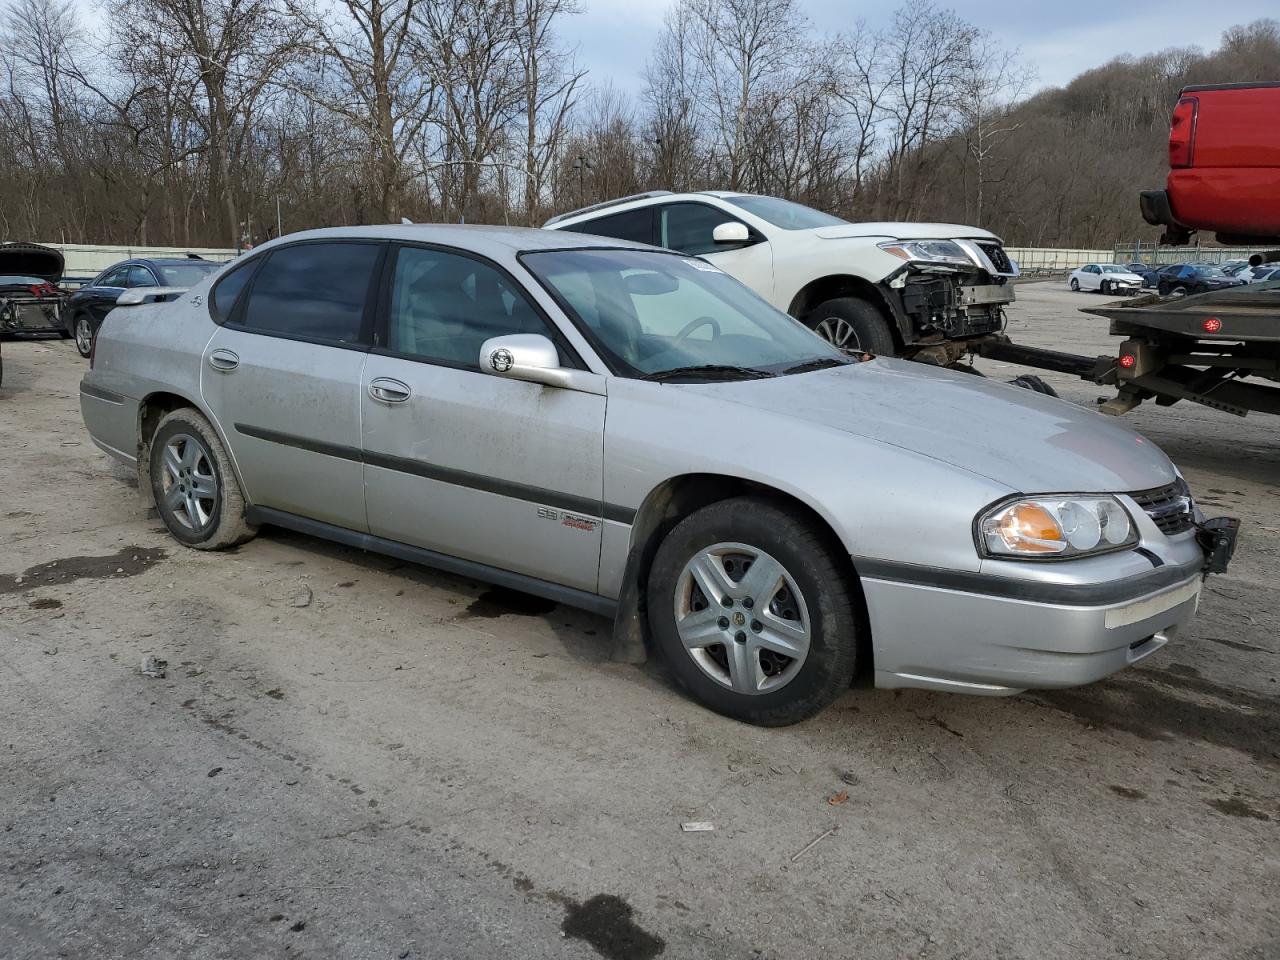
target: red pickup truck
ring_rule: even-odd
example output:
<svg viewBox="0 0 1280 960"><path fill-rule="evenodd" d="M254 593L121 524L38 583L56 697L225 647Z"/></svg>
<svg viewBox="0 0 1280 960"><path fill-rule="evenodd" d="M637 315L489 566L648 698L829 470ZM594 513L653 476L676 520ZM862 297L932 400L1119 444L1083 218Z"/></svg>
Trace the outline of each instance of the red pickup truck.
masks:
<svg viewBox="0 0 1280 960"><path fill-rule="evenodd" d="M1280 82L1186 86L1181 92L1172 119L1169 143L1170 170L1165 190L1142 192L1140 200L1142 214L1149 223L1166 227L1162 242L1185 245L1194 230L1214 231L1220 243L1244 245L1267 244L1280 241Z"/></svg>

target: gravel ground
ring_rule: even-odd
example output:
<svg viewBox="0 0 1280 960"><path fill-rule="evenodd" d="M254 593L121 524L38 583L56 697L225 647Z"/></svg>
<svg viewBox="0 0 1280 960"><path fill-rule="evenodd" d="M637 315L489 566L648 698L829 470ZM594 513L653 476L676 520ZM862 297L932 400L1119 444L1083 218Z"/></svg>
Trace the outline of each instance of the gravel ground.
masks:
<svg viewBox="0 0 1280 960"><path fill-rule="evenodd" d="M1210 512L1236 513L1247 522L1232 574L1211 581L1192 629L1139 667L1084 689L993 700L917 692L851 691L820 718L785 730L756 730L710 714L678 695L658 665L639 668L607 662L605 620L296 535L270 531L230 554L186 551L139 511L130 475L92 447L79 421L77 387L83 364L68 341L6 342L0 417L0 956L19 958L242 958L749 957L794 958L1274 958L1280 955L1280 733L1276 571L1280 537L1280 420L1146 405L1128 419L1173 455ZM1020 285L1010 330L1019 341L1096 354L1115 351L1104 321L1075 311L1090 298L1051 284ZM1051 375L1065 397L1089 405L1102 389ZM163 680L139 672L148 654L169 661ZM690 820L712 821L714 832L681 833ZM991 377L1020 372L981 361Z"/></svg>

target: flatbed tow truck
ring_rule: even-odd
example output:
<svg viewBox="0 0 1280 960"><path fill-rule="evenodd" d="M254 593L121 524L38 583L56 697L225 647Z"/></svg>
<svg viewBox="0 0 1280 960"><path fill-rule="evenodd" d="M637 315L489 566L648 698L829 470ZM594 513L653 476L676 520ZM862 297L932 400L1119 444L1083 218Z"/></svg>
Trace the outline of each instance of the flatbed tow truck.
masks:
<svg viewBox="0 0 1280 960"><path fill-rule="evenodd" d="M1116 386L1116 397L1100 402L1100 411L1119 416L1151 398L1162 407L1186 400L1241 416L1253 411L1280 415L1280 280L1187 296L1144 295L1083 310L1111 320L1110 334L1124 338L1115 356L1088 357L1016 344L1002 336L989 339L978 348L982 357L1079 376L1096 384ZM1213 230L1221 243L1280 247L1280 82L1185 87L1180 93L1170 132L1170 172L1166 190L1143 192L1140 204L1145 220L1164 227L1162 243L1186 244L1195 230ZM1280 248L1252 256L1251 265L1280 261Z"/></svg>

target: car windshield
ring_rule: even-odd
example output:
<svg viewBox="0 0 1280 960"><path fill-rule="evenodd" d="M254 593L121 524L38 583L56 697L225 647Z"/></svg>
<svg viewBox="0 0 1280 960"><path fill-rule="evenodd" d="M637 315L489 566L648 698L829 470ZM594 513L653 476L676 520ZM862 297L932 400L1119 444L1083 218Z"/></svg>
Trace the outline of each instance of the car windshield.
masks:
<svg viewBox="0 0 1280 960"><path fill-rule="evenodd" d="M730 204L738 207L778 227L788 230L799 230L819 227L843 225L846 221L806 206L774 197L755 195L740 195L724 198Z"/></svg>
<svg viewBox="0 0 1280 960"><path fill-rule="evenodd" d="M221 265L210 261L192 261L181 263L156 263L155 265L161 275L160 279L164 286L179 287L190 287L197 284Z"/></svg>
<svg viewBox="0 0 1280 960"><path fill-rule="evenodd" d="M623 376L645 377L688 368L714 367L720 378L735 371L744 376L783 373L800 364L837 364L847 359L837 349L718 269L698 259L646 250L584 249L523 253L521 260L561 304L615 372ZM697 371L690 371L690 378L699 379Z"/></svg>

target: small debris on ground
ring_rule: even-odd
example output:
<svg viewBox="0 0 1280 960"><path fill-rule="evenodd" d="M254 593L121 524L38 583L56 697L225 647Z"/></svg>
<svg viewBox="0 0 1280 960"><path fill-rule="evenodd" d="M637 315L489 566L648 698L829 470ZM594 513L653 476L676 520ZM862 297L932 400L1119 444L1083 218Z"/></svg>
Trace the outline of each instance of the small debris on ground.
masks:
<svg viewBox="0 0 1280 960"><path fill-rule="evenodd" d="M707 832L715 830L713 822L703 821L692 821L690 822L684 822L680 824L682 832Z"/></svg>
<svg viewBox="0 0 1280 960"><path fill-rule="evenodd" d="M290 601L292 606L296 608L305 608L311 604L313 597L313 592L309 586L303 585L300 591Z"/></svg>
<svg viewBox="0 0 1280 960"><path fill-rule="evenodd" d="M833 827L815 838L790 858L793 863L797 861L814 847L821 841L837 832L838 827Z"/></svg>
<svg viewBox="0 0 1280 960"><path fill-rule="evenodd" d="M827 798L827 804L834 806L845 803L849 797L848 791L842 790L832 795Z"/></svg>
<svg viewBox="0 0 1280 960"><path fill-rule="evenodd" d="M164 679L167 673L168 661L151 655L148 655L143 658L141 665L141 673L145 676L158 679Z"/></svg>
<svg viewBox="0 0 1280 960"><path fill-rule="evenodd" d="M224 769L219 766L213 768L208 772L207 776L211 778L217 776Z"/></svg>

